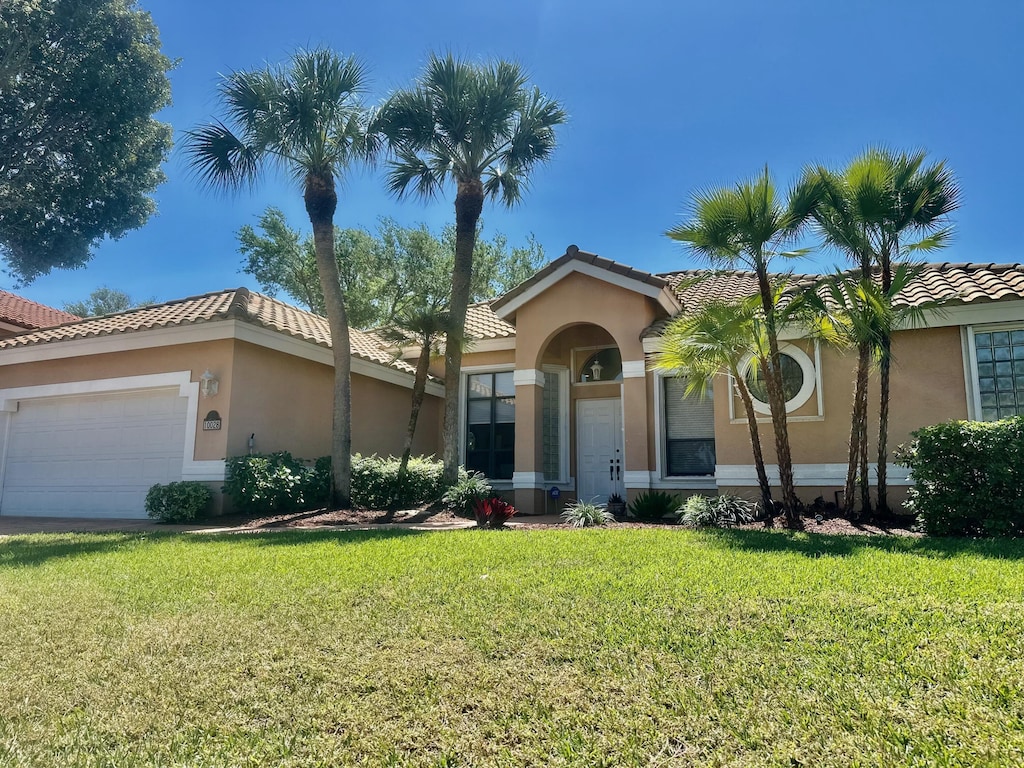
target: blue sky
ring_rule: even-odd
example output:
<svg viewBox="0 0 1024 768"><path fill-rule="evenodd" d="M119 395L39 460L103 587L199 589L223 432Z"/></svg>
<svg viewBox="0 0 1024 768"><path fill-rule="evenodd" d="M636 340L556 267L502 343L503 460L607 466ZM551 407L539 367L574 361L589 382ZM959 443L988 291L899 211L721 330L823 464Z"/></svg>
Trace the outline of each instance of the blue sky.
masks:
<svg viewBox="0 0 1024 768"><path fill-rule="evenodd" d="M383 2L228 0L142 0L161 31L164 52L181 62L171 75L174 104L160 115L175 129L175 135L217 114L217 74L284 60L297 47L325 44L362 58L372 74L372 101L412 82L431 51L449 50L469 58L509 57L523 63L540 89L563 102L570 116L551 162L536 173L524 202L511 212L490 204L484 210L486 232L503 231L514 244L533 232L553 259L570 243L642 269L661 272L700 264L662 233L679 221L689 195L700 188L731 184L768 164L780 185L789 185L807 162L840 165L871 143L927 150L933 159L946 159L960 179L964 203L954 219L958 236L940 260L994 262L1021 261L1019 202L1010 192L1024 175L1024 45L1024 4L1016 0L977 2L736 0L603 2L599 0L519 0L515 3L457 0L388 0ZM55 306L85 297L100 284L122 289L137 297L165 300L254 283L241 269L235 232L272 204L284 209L294 226L308 227L299 192L287 179L269 177L253 192L230 198L205 191L190 177L177 147L165 167L168 181L155 193L160 212L143 228L99 247L87 269L54 272L18 292ZM380 173L360 172L345 181L336 218L337 225L373 227L379 215L440 228L454 218L452 194L431 204L394 200L384 192ZM813 271L836 263L838 256L825 252L791 265L798 271Z"/></svg>

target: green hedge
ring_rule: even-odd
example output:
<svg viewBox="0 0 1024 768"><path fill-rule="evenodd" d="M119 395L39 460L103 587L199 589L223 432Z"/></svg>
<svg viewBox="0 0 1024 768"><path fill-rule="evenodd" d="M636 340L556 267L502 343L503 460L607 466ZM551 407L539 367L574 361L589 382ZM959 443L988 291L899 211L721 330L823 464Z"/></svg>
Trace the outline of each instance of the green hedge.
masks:
<svg viewBox="0 0 1024 768"><path fill-rule="evenodd" d="M165 523L180 523L187 522L206 516L212 500L212 492L205 484L195 481L177 481L165 485L157 484L150 488L145 499L145 508L149 516Z"/></svg>
<svg viewBox="0 0 1024 768"><path fill-rule="evenodd" d="M911 469L914 484L909 491L908 507L915 513L922 528L931 535L1019 536L1024 534L1024 416L994 422L952 421L924 428L913 433L913 442L898 449L898 462Z"/></svg>
<svg viewBox="0 0 1024 768"><path fill-rule="evenodd" d="M245 514L264 514L315 509L326 506L330 479L330 457L322 457L313 462L297 459L286 451L271 454L231 457L226 461L226 476L223 490L232 500L236 511ZM400 488L398 481L399 459L394 457L362 456L357 454L352 457L352 505L372 509L386 510L393 504L398 507L418 506L438 501L444 492L442 463L432 458L415 457L410 460L406 476Z"/></svg>

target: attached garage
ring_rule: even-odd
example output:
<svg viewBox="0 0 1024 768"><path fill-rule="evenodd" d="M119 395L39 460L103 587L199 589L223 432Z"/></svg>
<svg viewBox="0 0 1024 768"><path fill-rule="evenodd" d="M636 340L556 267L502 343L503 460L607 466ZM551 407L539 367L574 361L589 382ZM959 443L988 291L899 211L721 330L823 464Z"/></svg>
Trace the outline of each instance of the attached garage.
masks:
<svg viewBox="0 0 1024 768"><path fill-rule="evenodd" d="M97 381L62 387L27 388L24 396L7 400L0 433L3 437L0 470L0 515L129 518L145 518L144 498L153 484L182 480L188 446L194 439L194 427L190 431L190 398L180 385L103 390L105 382ZM132 379L118 382L131 387ZM52 395L47 389L66 390Z"/></svg>

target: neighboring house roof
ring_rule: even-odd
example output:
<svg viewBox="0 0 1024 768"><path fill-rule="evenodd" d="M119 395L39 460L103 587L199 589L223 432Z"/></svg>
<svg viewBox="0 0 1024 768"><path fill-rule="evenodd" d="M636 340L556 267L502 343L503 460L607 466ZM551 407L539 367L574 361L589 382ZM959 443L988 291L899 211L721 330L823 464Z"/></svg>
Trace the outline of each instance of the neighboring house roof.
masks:
<svg viewBox="0 0 1024 768"><path fill-rule="evenodd" d="M82 319L0 340L0 349L55 343L71 340L235 319L329 348L331 340L327 319L242 287L183 299L93 318ZM415 373L414 367L401 360L397 360L387 351L385 342L373 333L350 329L350 343L353 356L411 374Z"/></svg>
<svg viewBox="0 0 1024 768"><path fill-rule="evenodd" d="M21 328L32 329L52 326L79 320L78 316L30 300L0 289L0 322Z"/></svg>

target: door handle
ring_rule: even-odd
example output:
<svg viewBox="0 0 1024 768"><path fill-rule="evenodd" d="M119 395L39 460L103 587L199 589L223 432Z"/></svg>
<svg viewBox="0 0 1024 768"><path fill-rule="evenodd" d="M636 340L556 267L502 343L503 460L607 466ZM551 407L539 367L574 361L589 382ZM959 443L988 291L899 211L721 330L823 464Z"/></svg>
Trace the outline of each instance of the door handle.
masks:
<svg viewBox="0 0 1024 768"><path fill-rule="evenodd" d="M614 461L610 459L609 472L609 479L610 481L614 481Z"/></svg>
<svg viewBox="0 0 1024 768"><path fill-rule="evenodd" d="M617 480L621 480L621 465L617 460L616 465L616 478Z"/></svg>

